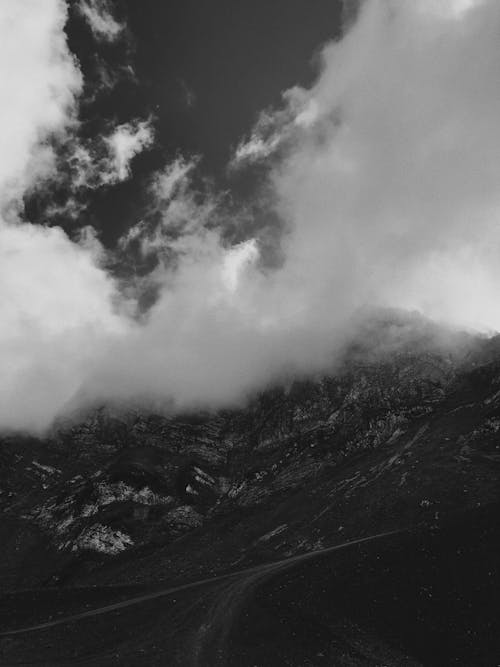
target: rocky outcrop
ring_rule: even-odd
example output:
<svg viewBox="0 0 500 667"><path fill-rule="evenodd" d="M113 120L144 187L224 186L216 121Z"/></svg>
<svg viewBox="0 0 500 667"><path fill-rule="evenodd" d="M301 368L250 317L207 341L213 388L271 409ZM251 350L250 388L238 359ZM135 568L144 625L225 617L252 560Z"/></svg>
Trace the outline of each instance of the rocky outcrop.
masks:
<svg viewBox="0 0 500 667"><path fill-rule="evenodd" d="M332 373L270 389L254 397L244 408L217 413L169 417L100 409L74 422L60 422L47 439L4 437L0 449L0 509L7 520L4 544L18 545L4 555L9 565L16 560L15 549L22 549L25 569L34 568L37 535L43 535L54 570L61 568L72 577L91 562L93 574L109 561L142 563L142 577L153 576L147 554L154 552L163 565L162 572L191 567L210 569L217 562L244 562L257 558L288 555L334 542L341 536L412 522L436 522L455 507L481 505L498 499L498 470L500 439L500 359L492 342L479 340L460 350L421 344L374 355L355 347Z"/></svg>

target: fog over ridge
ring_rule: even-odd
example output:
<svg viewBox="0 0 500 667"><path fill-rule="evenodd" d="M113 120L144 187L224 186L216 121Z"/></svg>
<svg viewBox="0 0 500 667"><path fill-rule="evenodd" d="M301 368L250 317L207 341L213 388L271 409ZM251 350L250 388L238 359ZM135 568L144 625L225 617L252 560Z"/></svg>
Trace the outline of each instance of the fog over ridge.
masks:
<svg viewBox="0 0 500 667"><path fill-rule="evenodd" d="M451 325L487 332L499 329L500 229L500 82L498 78L500 6L495 0L366 0L342 39L323 46L317 79L309 89L296 87L284 92L282 107L265 111L234 152L230 170L263 170L266 195L256 190L262 216L280 221L279 235L257 219L253 234L246 234L248 210L225 206L223 194L194 187L194 173L204 165L183 156L166 165L146 187L153 215L130 229L118 245L116 256L137 253L150 268L123 283L109 269L110 255L91 228L82 229L79 240L72 240L60 227L32 225L23 212L22 195L69 175L78 192L129 179L131 158L154 142L154 118L133 119L109 129L109 136L84 143L76 138L83 81L79 64L69 51L63 31L68 9L64 0L6 1L0 9L0 78L5 103L0 111L0 421L0 429L44 430L59 415L89 401L143 401L167 409L214 408L232 404L284 373L317 372L332 362L361 308L370 307L412 309ZM100 39L119 39L124 27L111 16L109 3L81 2L82 10ZM243 239L231 246L225 233L228 215ZM56 151L66 145L71 168L62 176ZM266 247L278 244L282 262L266 262ZM141 306L141 296L149 290L155 295L147 309ZM66 213L79 219L76 199Z"/></svg>

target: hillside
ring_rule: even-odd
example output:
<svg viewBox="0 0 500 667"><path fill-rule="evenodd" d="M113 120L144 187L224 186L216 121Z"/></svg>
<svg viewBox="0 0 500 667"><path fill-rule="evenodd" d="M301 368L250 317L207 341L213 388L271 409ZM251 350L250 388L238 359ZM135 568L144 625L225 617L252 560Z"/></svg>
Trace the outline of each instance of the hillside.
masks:
<svg viewBox="0 0 500 667"><path fill-rule="evenodd" d="M390 661L386 664L493 665L493 636L498 594L498 506L500 489L500 341L465 337L451 347L421 336L409 345L351 344L333 371L318 377L286 382L251 398L245 407L215 413L167 416L104 408L90 412L79 423L62 422L44 439L5 435L0 448L0 487L2 563L0 573L6 616L20 590L47 590L49 595L76 587L136 586L148 588L201 579L305 554L386 531L403 530L401 539L391 538L389 547L336 558L335 570L343 585L342 618L351 620L336 630L351 661L334 664L382 664L373 658L374 636L386 635L387 613L392 620L389 646L405 649L416 663ZM305 573L297 587L283 584L281 605L293 610L293 598L309 599L299 588L317 576ZM407 605L417 640L397 618L400 604ZM41 620L42 610L20 611L18 626ZM249 664L332 664L306 655L291 662L258 662ZM450 588L439 588L449 568L456 573ZM81 604L77 599L56 604L69 612ZM414 568L416 590L408 590L408 567ZM443 615L449 617L436 635L435 624ZM363 629L354 630L362 608ZM382 603L381 588L393 593ZM355 637L365 637L357 654ZM327 577L322 579L322 591L329 586ZM422 612L422 589L427 599ZM246 664L242 653L237 664Z"/></svg>

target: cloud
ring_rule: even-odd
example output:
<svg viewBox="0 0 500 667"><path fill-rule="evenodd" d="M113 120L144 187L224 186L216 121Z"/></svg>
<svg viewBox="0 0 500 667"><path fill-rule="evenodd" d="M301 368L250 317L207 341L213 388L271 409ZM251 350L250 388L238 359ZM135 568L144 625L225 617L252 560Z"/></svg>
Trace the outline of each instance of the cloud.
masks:
<svg viewBox="0 0 500 667"><path fill-rule="evenodd" d="M114 41L121 36L125 28L124 24L117 21L114 17L110 4L108 0L80 0L78 7L79 11L85 19L92 31L94 35L98 40L109 41Z"/></svg>
<svg viewBox="0 0 500 667"><path fill-rule="evenodd" d="M197 96L193 88L187 83L185 79L179 77L179 83L181 91L181 95L184 103L187 109L192 109L196 104L197 100Z"/></svg>
<svg viewBox="0 0 500 667"><path fill-rule="evenodd" d="M172 260L173 254L185 254L183 248L193 240L202 243L211 223L215 225L220 214L220 199L214 192L198 192L193 185L193 176L199 161L195 158L189 160L179 157L167 165L163 171L155 174L149 186L149 209L144 219L130 229L118 243L123 251L134 242L144 257L154 254L161 261L168 262Z"/></svg>
<svg viewBox="0 0 500 667"><path fill-rule="evenodd" d="M72 190L89 190L115 184L128 179L131 175L131 163L134 157L152 145L154 137L154 132L150 120L141 121L137 120L112 127L108 134L89 139L82 139L76 135L68 139L62 158L65 164L65 171L61 170L59 175L63 180L70 177Z"/></svg>
<svg viewBox="0 0 500 667"><path fill-rule="evenodd" d="M61 2L19 4L13 0L0 8L0 45L4 91L11 89L0 112L0 139L9 150L0 154L0 204L4 212L0 230L0 298L5 316L0 324L0 427L42 429L67 410L98 402L115 401L177 410L233 405L266 383L289 374L319 372L333 364L343 343L352 333L357 313L369 307L412 308L450 323L487 330L500 328L498 299L500 236L500 84L498 79L500 6L496 1L366 0L345 37L324 47L318 77L311 87L285 90L281 109L266 111L234 157L237 168L264 166L264 194L257 192L259 217L248 224L248 211L207 185L196 185L199 161L179 157L154 176L148 187L149 206L142 220L121 240L119 254L135 253L149 260L147 272L118 283L105 268L107 253L90 229L75 243L59 229L36 227L21 219L16 204L24 191L33 187L56 167L48 141L54 134L74 148L75 109L82 78L63 37L65 6ZM79 188L129 176L130 159L152 141L148 126L135 122L110 130L99 151L83 143L70 171ZM263 259L269 220L279 220L281 262L273 265ZM141 296L150 289L156 297L144 309ZM231 243L227 228L238 230L238 243ZM14 16L17 38L8 42Z"/></svg>
<svg viewBox="0 0 500 667"><path fill-rule="evenodd" d="M19 198L38 176L48 174L53 168L54 153L44 141L52 133L63 134L74 117L74 101L82 86L81 74L67 48L63 28L66 18L66 4L58 0L48 0L42 4L36 0L27 0L23 3L3 2L0 11L0 88L3 101L0 110L0 197L4 205Z"/></svg>
<svg viewBox="0 0 500 667"><path fill-rule="evenodd" d="M496 184L500 167L499 119L500 90L495 73L500 51L495 34L500 20L498 4L490 2L443 2L431 0L421 3L376 0L364 3L356 24L342 40L323 49L321 74L311 90L293 89L285 95L287 116L281 109L274 132L282 138L272 178L279 205L291 228L285 251L288 259L285 273L299 275L309 297L326 300L329 294L346 293L350 303L376 303L413 309L463 325L500 328L500 312L494 301L499 278L497 249L500 241L497 223L500 201Z"/></svg>
<svg viewBox="0 0 500 667"><path fill-rule="evenodd" d="M25 224L21 225L1 225L0 230L0 298L2 305L2 324L0 328L0 364L2 379L0 386L0 425L4 428L22 428L36 431L47 427L71 396L80 389L82 378L98 363L99 351L112 334L116 337L124 327L124 321L114 312L113 299L116 295L114 285L105 271L99 268L96 255L88 248L72 243L58 227L51 229Z"/></svg>
<svg viewBox="0 0 500 667"><path fill-rule="evenodd" d="M271 179L282 216L288 223L290 232L284 244L287 260L282 277L300 276L301 288L309 304L332 298L354 304L376 303L413 309L465 326L492 329L500 328L500 314L495 295L500 276L498 266L500 200L496 185L500 166L499 119L500 91L495 73L500 51L495 35L500 19L499 8L492 2L426 0L421 3L376 0L364 2L357 21L345 37L323 49L321 74L311 89L294 88L284 93L285 106L274 114L265 111L248 142L237 149L236 162L260 161L271 166Z"/></svg>
<svg viewBox="0 0 500 667"><path fill-rule="evenodd" d="M94 347L99 348L108 332L118 330L124 325L114 313L114 282L99 266L99 255L96 244L75 244L59 229L31 225L21 219L22 195L40 182L53 177L57 162L53 144L70 136L76 123L76 100L82 88L81 73L67 47L63 30L66 19L66 4L58 0L5 2L0 6L0 84L3 102L0 108L0 303L2 314L0 329L0 426L4 428L23 428L36 429L46 427L56 413L81 383L84 367L95 359Z"/></svg>
<svg viewBox="0 0 500 667"><path fill-rule="evenodd" d="M154 138L154 132L151 120L136 120L124 124L109 127L107 134L84 138L77 132L78 124L74 124L72 132L66 134L64 145L58 145L54 158L55 166L49 177L34 184L39 200L44 206L44 213L47 220L71 219L76 222L88 206L90 192L103 188L110 187L128 179L132 176L131 164L134 157L151 146ZM58 190L59 196L56 202L52 194L53 189Z"/></svg>
<svg viewBox="0 0 500 667"><path fill-rule="evenodd" d="M134 156L141 152L152 144L153 140L153 133L151 125L149 121L144 121L140 122L123 124L116 127L111 135L105 139L110 151L110 165L113 169L109 169L110 175L107 177L116 180L122 181L130 176L130 163Z"/></svg>
<svg viewBox="0 0 500 667"><path fill-rule="evenodd" d="M500 198L497 185L500 168L500 90L496 73L500 49L496 34L500 19L500 8L494 2L445 4L374 0L365 3L355 24L343 39L324 47L320 74L311 89L295 88L285 92L283 108L265 112L252 134L251 144L267 147L260 151L276 213L287 226L281 241L285 262L274 270L264 269L259 259L260 239L246 239L252 250L233 287L224 270L232 249L225 246L216 223L220 210L215 206L207 221L195 226L196 211L189 207L192 225L173 241L166 235L157 240L156 247L179 251L174 269L162 264L154 271L160 292L133 351L120 353L133 361L133 376L141 393L170 397L179 407L229 402L270 379L286 372L313 372L333 362L336 347L352 329L351 321L359 309L370 306L416 309L429 316L460 326L488 330L500 328L500 309L497 304ZM120 386L122 396L129 391L119 350L105 379L98 383L112 395L112 386ZM190 189L177 191L167 210L184 210ZM158 370L141 366L144 358Z"/></svg>
<svg viewBox="0 0 500 667"><path fill-rule="evenodd" d="M249 137L242 140L238 145L230 162L230 170L239 170L251 165L262 164L270 157L276 154L280 148L285 142L290 133L290 129L293 112L286 108L284 110L272 112L272 109L261 112L258 120Z"/></svg>

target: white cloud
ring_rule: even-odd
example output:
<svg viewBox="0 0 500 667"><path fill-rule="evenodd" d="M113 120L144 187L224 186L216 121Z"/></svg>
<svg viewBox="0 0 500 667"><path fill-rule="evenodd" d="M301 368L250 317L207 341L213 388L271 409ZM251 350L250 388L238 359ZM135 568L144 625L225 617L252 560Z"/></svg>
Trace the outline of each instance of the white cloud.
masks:
<svg viewBox="0 0 500 667"><path fill-rule="evenodd" d="M2 307L2 321L0 329L0 425L5 428L25 427L34 430L45 428L79 388L83 377L98 363L99 352L111 335L115 336L125 328L125 320L114 314L113 300L117 295L113 283L102 269L98 268L96 255L87 248L71 242L61 230L29 225L3 225L0 230L0 300Z"/></svg>
<svg viewBox="0 0 500 667"><path fill-rule="evenodd" d="M122 181L130 176L130 163L134 156L141 152L152 144L153 140L153 133L151 125L149 121L142 121L134 124L130 123L123 124L116 127L111 135L105 139L110 152L110 175L107 177L112 180Z"/></svg>
<svg viewBox="0 0 500 667"><path fill-rule="evenodd" d="M417 7L418 11L420 11L431 14L434 17L438 17L445 20L450 18L457 19L462 19L467 12L481 4L482 0L421 0Z"/></svg>
<svg viewBox="0 0 500 667"><path fill-rule="evenodd" d="M45 428L79 385L86 367L95 360L95 351L110 332L118 332L123 326L113 309L114 283L98 265L97 249L88 244L84 247L71 242L60 229L49 229L22 222L18 218L21 196L55 168L55 159L48 141L56 135L61 141L75 121L76 97L81 89L81 74L67 47L63 29L66 18L66 4L58 0L27 0L21 3L14 0L0 3L0 89L3 95L0 110L0 306L2 313L0 328L0 426L4 428Z"/></svg>
<svg viewBox="0 0 500 667"><path fill-rule="evenodd" d="M229 249L224 258L222 265L222 275L223 283L231 293L235 293L238 288L241 279L244 272L247 267L253 266L259 257L258 247L255 239L251 239L234 246Z"/></svg>
<svg viewBox="0 0 500 667"><path fill-rule="evenodd" d="M282 141L280 135L272 135L265 139L257 133L253 133L249 139L240 143L236 150L232 163L233 167L239 167L254 163L261 162L273 154Z"/></svg>
<svg viewBox="0 0 500 667"><path fill-rule="evenodd" d="M52 176L52 180L59 184L62 189L67 188L67 197L63 203L50 202L45 209L45 218L50 220L53 216L63 217L77 221L88 204L88 191L114 185L131 177L131 162L135 156L152 145L154 134L151 122L137 120L111 128L107 135L83 140L75 133L66 137L64 154L59 160L60 169ZM37 187L42 190L48 183L42 183Z"/></svg>
<svg viewBox="0 0 500 667"><path fill-rule="evenodd" d="M48 135L54 132L62 133L72 120L75 96L80 91L82 83L80 73L67 49L62 29L66 19L66 6L62 0L47 0L42 3L36 0L14 2L6 0L0 6L0 88L2 100L0 107L0 197L5 205L7 198L11 201L21 195L37 175L49 173L53 166L53 155L51 150L44 142Z"/></svg>
<svg viewBox="0 0 500 667"><path fill-rule="evenodd" d="M272 113L267 110L262 112L249 138L241 141L237 147L230 163L230 169L239 169L251 164L263 163L279 149L289 136L289 127L291 119L291 115L288 109L284 111L276 112Z"/></svg>
<svg viewBox="0 0 500 667"><path fill-rule="evenodd" d="M148 215L154 214L155 222L151 227L144 219L131 228L118 244L123 250L132 242L137 242L144 257L154 254L161 259L171 260L173 253L186 255L191 242L197 244L207 233L207 227L212 220L217 218L218 200L216 195L196 191L192 183L192 177L197 165L197 159L187 160L179 157L169 164L162 172L156 173L149 188L150 211Z"/></svg>
<svg viewBox="0 0 500 667"><path fill-rule="evenodd" d="M280 110L273 132L282 136L281 153L272 177L281 210L291 229L284 246L287 262L281 277L298 280L297 291L312 310L329 300L337 316L348 313L352 304L377 303L418 309L430 315L473 327L500 328L500 310L495 304L495 288L500 278L498 264L500 199L496 185L500 171L500 89L496 73L500 50L496 35L500 20L500 6L495 2L451 3L429 2L376 0L365 2L356 24L345 38L324 48L322 72L311 90L294 89L287 94L288 114ZM296 122L307 114L308 123ZM467 270L459 284L455 278Z"/></svg>
<svg viewBox="0 0 500 667"><path fill-rule="evenodd" d="M114 41L123 33L125 26L114 18L110 3L106 0L80 0L78 7L80 12L87 22L96 38L101 40L110 41Z"/></svg>

